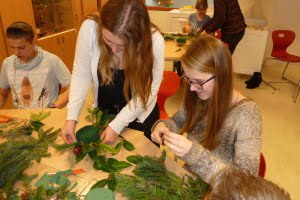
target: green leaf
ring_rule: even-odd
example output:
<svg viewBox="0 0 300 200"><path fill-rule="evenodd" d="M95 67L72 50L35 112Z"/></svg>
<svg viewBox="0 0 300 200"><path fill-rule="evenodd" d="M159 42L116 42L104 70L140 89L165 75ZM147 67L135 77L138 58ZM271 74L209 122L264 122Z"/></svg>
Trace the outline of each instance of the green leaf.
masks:
<svg viewBox="0 0 300 200"><path fill-rule="evenodd" d="M32 113L31 116L31 120L34 121L41 121L50 116L51 112L51 111L46 112L42 111L36 114Z"/></svg>
<svg viewBox="0 0 300 200"><path fill-rule="evenodd" d="M116 189L117 184L116 179L114 174L113 173L109 175L109 182L107 184L109 189L113 191L117 190Z"/></svg>
<svg viewBox="0 0 300 200"><path fill-rule="evenodd" d="M89 152L88 153L89 157L95 162L99 162L98 156L96 151L91 151Z"/></svg>
<svg viewBox="0 0 300 200"><path fill-rule="evenodd" d="M109 158L108 161L109 165L110 163L112 167L113 166L117 171L121 171L121 170L129 167L133 165L125 161L118 161L118 160L113 158Z"/></svg>
<svg viewBox="0 0 300 200"><path fill-rule="evenodd" d="M99 181L93 185L90 189L91 190L98 188L102 188L107 185L107 183L110 181L107 179L103 179Z"/></svg>
<svg viewBox="0 0 300 200"><path fill-rule="evenodd" d="M96 166L94 164L94 169L97 170L101 170L105 172L110 173L117 172L118 170L114 168L111 164L105 163L107 164L103 164L99 166L100 165Z"/></svg>
<svg viewBox="0 0 300 200"><path fill-rule="evenodd" d="M118 152L118 150L111 146L107 144L99 144L99 147L105 151L106 152L113 154L117 154Z"/></svg>
<svg viewBox="0 0 300 200"><path fill-rule="evenodd" d="M38 178L38 174L34 174L29 176L27 175L22 178L22 180L25 186L28 186L32 180L36 178L37 176Z"/></svg>
<svg viewBox="0 0 300 200"><path fill-rule="evenodd" d="M31 126L27 126L23 128L19 131L23 134L26 135L31 135L33 131L33 128Z"/></svg>
<svg viewBox="0 0 300 200"><path fill-rule="evenodd" d="M87 194L85 198L85 200L96 200L94 199L101 200L115 200L115 194L110 190L106 188L95 188L97 189L90 190Z"/></svg>
<svg viewBox="0 0 300 200"><path fill-rule="evenodd" d="M100 166L105 165L106 165L107 161L106 156L104 155L100 156L99 155L97 159L99 160L94 159L97 161L94 161L93 169L94 167L94 169L98 169Z"/></svg>
<svg viewBox="0 0 300 200"><path fill-rule="evenodd" d="M133 156L129 156L125 159L128 161L132 163L137 164L141 163L144 159L141 155L131 155Z"/></svg>
<svg viewBox="0 0 300 200"><path fill-rule="evenodd" d="M120 152L120 150L122 146L122 142L119 142L115 147L116 151L117 152L112 154L115 155Z"/></svg>
<svg viewBox="0 0 300 200"><path fill-rule="evenodd" d="M126 150L131 151L133 151L135 148L133 144L128 141L124 139L123 142L123 146Z"/></svg>
<svg viewBox="0 0 300 200"><path fill-rule="evenodd" d="M11 195L8 199L9 200L20 200L21 198L16 194Z"/></svg>
<svg viewBox="0 0 300 200"><path fill-rule="evenodd" d="M35 131L38 131L41 127L45 125L45 124L39 121L31 121L31 123L30 123L34 128Z"/></svg>
<svg viewBox="0 0 300 200"><path fill-rule="evenodd" d="M102 111L99 111L96 115L96 126L98 127L101 121L102 113Z"/></svg>
<svg viewBox="0 0 300 200"><path fill-rule="evenodd" d="M87 153L82 153L84 152L80 153L80 154L75 156L75 163L77 163L81 161L85 156Z"/></svg>

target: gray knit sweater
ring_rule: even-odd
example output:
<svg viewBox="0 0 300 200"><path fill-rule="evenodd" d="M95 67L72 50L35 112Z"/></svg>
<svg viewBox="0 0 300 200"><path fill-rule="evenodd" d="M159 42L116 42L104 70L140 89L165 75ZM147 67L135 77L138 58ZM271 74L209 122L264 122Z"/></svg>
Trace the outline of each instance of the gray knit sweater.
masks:
<svg viewBox="0 0 300 200"><path fill-rule="evenodd" d="M203 136L206 125L206 118L199 122L193 130L188 135L188 139L193 142L192 146L188 153L181 158L186 163L193 173L199 175L202 179L208 183L210 183L212 177L228 164L232 164L243 170L247 170L254 175L258 175L260 153L261 151L261 141L262 127L261 116L259 108L253 101L245 99L241 101L232 108L228 114L221 129L221 138L220 145L212 151L207 150L199 144L200 141ZM183 126L185 119L184 111L182 107L172 118L164 121L172 132L177 132Z"/></svg>

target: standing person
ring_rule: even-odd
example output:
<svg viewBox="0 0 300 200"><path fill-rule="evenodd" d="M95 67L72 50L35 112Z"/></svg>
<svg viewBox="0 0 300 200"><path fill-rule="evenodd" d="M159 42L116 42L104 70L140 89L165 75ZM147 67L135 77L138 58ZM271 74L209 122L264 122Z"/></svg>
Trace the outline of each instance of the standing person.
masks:
<svg viewBox="0 0 300 200"><path fill-rule="evenodd" d="M214 14L213 18L201 27L200 26L200 31L203 34L209 34L216 31L220 28L222 35L221 40L227 44L232 55L236 47L239 42L243 37L245 32L246 24L238 2L238 0L214 0Z"/></svg>
<svg viewBox="0 0 300 200"><path fill-rule="evenodd" d="M258 175L261 146L262 123L260 111L256 103L248 99L233 88L232 75L232 64L231 55L227 48L222 42L215 38L210 36L204 36L193 42L182 57L182 63L184 71L184 78L187 84L186 87L183 105L173 117L167 120L159 120L153 128L152 135L152 140L160 144L164 144L185 162L188 167L205 181L209 182L213 175L225 165L233 164L242 170L247 170L254 175ZM187 132L187 138L181 134Z"/></svg>
<svg viewBox="0 0 300 200"><path fill-rule="evenodd" d="M245 29L247 26L245 23L244 17L241 10L239 5L238 0L214 0L214 16L209 22L205 24L200 28L200 32L202 32L202 35L207 34L214 32L219 29L221 30L221 40L227 44L232 55L236 47L245 34ZM246 88L250 89L254 89L260 85L262 81L262 77L260 72L254 72L253 76L249 80L245 81Z"/></svg>
<svg viewBox="0 0 300 200"><path fill-rule="evenodd" d="M2 108L7 100L10 91L12 92L13 108L42 108L53 107L62 108L68 103L68 95L70 80L70 73L62 60L55 55L48 52L35 45L36 41L34 38L34 32L31 26L25 22L14 22L6 29L6 36L7 42L14 52L14 54L4 60L2 65L0 77L0 108Z"/></svg>
<svg viewBox="0 0 300 200"><path fill-rule="evenodd" d="M164 66L164 40L162 36L156 29L152 29L148 13L143 1L139 0L109 0L101 10L100 17L96 15L90 19L86 19L81 26L77 41L73 73L68 108L67 121L62 131L62 136L65 142L70 143L75 142L75 129L78 118L89 89L90 82L93 82L94 107L98 107L102 110L108 110L116 116L109 124L105 131L101 135L104 143L109 143L114 141L120 133L126 126L135 129L143 131L146 137L150 138L151 131L151 127L159 117L159 110L157 104L157 95L162 78Z"/></svg>
<svg viewBox="0 0 300 200"><path fill-rule="evenodd" d="M191 13L186 24L183 28L182 31L185 33L195 32L198 31L201 26L206 23L210 20L210 18L206 13L208 7L207 0L197 0L195 7L197 9L197 13Z"/></svg>

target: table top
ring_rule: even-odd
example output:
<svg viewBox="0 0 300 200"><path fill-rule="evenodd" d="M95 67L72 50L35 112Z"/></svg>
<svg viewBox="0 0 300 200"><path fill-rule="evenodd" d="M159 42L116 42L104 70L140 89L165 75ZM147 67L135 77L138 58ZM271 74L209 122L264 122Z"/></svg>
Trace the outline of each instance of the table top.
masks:
<svg viewBox="0 0 300 200"><path fill-rule="evenodd" d="M67 177L73 185L77 181L77 186L72 190L78 194L86 194L93 185L95 183L100 180L108 177L108 173L98 170L94 170L92 160L87 156L80 162L74 165L73 159L73 155L72 151L61 154L51 147L49 147L49 152L51 153L51 157L43 158L40 163L35 163L24 172L29 175L38 173L38 177L30 183L33 184L45 173L52 173L69 169L78 169L82 168L85 172L80 174L69 176ZM122 149L114 158L125 161L127 156L138 154L144 156L146 155L159 157L161 154L161 150L145 137L142 132L131 129L125 129L121 134L137 148L132 152ZM66 109L45 109L45 111L51 111L51 115L42 122L45 123L45 128L53 127L56 128L60 128L64 125L66 117ZM10 109L9 109L5 110L0 110L2 114L18 118L29 119L31 114L40 112L41 110ZM190 173L186 171L173 160L167 156L165 163L169 171L173 172L179 176ZM87 124L84 118L88 112L83 110L80 116L80 120L76 128L78 129ZM123 170L121 173L130 174L134 166L132 166ZM17 182L15 187L23 191L24 187L21 182ZM58 136L57 143L63 143L62 138ZM116 194L116 199L124 199L120 194ZM118 141L111 145L115 146Z"/></svg>
<svg viewBox="0 0 300 200"><path fill-rule="evenodd" d="M175 40L173 41L165 41L165 61L180 61L181 57L185 52L191 42L189 39L183 46L178 46L177 42Z"/></svg>

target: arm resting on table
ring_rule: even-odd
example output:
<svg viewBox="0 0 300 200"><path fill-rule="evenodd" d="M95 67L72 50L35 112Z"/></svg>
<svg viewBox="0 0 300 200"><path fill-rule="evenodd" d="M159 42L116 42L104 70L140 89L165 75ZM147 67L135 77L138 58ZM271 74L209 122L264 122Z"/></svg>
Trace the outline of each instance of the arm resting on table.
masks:
<svg viewBox="0 0 300 200"><path fill-rule="evenodd" d="M10 92L10 89L8 89L0 88L0 108L3 108L6 102Z"/></svg>
<svg viewBox="0 0 300 200"><path fill-rule="evenodd" d="M69 91L70 85L68 85L66 86L61 88L60 95L59 95L57 100L54 103L56 108L62 108L66 106L68 102L69 96Z"/></svg>

